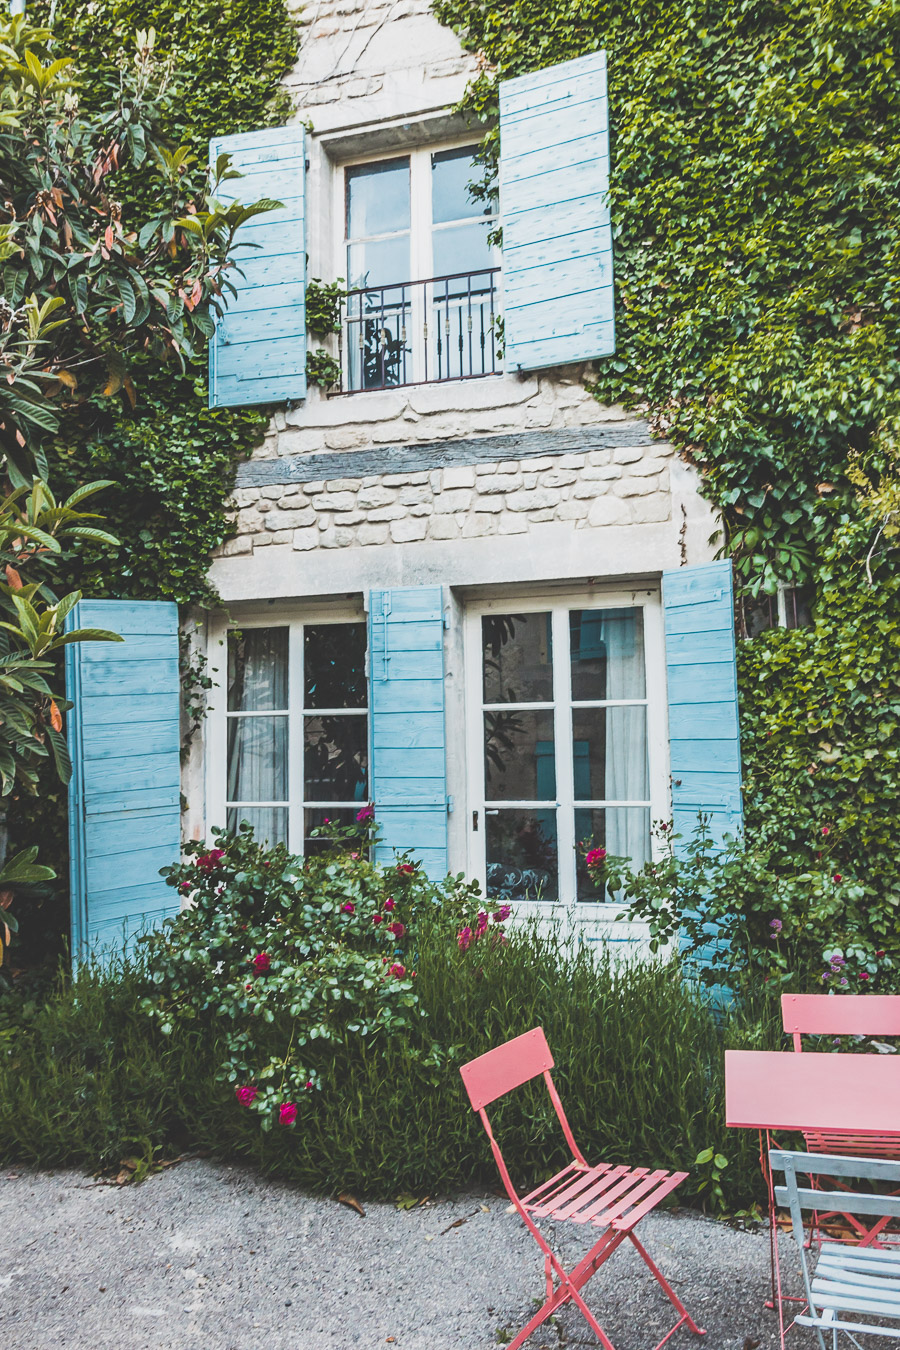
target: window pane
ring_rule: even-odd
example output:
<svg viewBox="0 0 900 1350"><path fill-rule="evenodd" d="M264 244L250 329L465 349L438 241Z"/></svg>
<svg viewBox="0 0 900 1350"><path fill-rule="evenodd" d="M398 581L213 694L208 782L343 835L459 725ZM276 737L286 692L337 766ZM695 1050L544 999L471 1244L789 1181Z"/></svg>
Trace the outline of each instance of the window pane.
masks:
<svg viewBox="0 0 900 1350"><path fill-rule="evenodd" d="M558 900L558 853L555 809L537 811L503 810L486 812L486 869L487 895L492 900L518 901L527 900Z"/></svg>
<svg viewBox="0 0 900 1350"><path fill-rule="evenodd" d="M488 800L555 801L556 791L553 715L551 711L523 711L511 710L484 713L485 735L485 795Z"/></svg>
<svg viewBox="0 0 900 1350"><path fill-rule="evenodd" d="M578 610L570 611L570 630L572 685L573 700L593 700L643 698L645 694L643 615L641 608L630 609Z"/></svg>
<svg viewBox="0 0 900 1350"><path fill-rule="evenodd" d="M474 199L468 189L469 183L479 181L483 176L483 168L474 161L475 147L465 147L459 149L435 153L432 158L433 219L435 223L460 220L476 216L492 214L492 207L487 203Z"/></svg>
<svg viewBox="0 0 900 1350"><path fill-rule="evenodd" d="M313 837L313 830L327 823L336 824L344 827L356 824L357 807L345 808L308 808L304 813L304 832L303 853L308 855L326 852L332 845L327 838ZM365 832L359 826L361 840Z"/></svg>
<svg viewBox="0 0 900 1350"><path fill-rule="evenodd" d="M229 711L255 711L287 708L288 628L272 628L249 629L241 633L231 631L228 635L228 693L227 706Z"/></svg>
<svg viewBox="0 0 900 1350"><path fill-rule="evenodd" d="M396 283L407 283L410 279L410 246L408 233L393 238L352 244L348 248L348 290L371 287L396 287ZM368 300L367 311L371 311L375 302L380 306L382 302L393 311L399 309L405 299L408 305L409 296L404 297L398 287ZM354 302L351 296L351 315Z"/></svg>
<svg viewBox="0 0 900 1350"><path fill-rule="evenodd" d="M288 797L288 773L287 766L288 716L235 717L228 719L227 752L227 802L257 802L286 801Z"/></svg>
<svg viewBox="0 0 900 1350"><path fill-rule="evenodd" d="M367 801L367 717L353 715L328 717L305 717L304 722L304 798L310 801Z"/></svg>
<svg viewBox="0 0 900 1350"><path fill-rule="evenodd" d="M492 703L505 702L552 702L552 682L551 620L549 612L524 615L485 615L482 619L483 679L484 701Z"/></svg>
<svg viewBox="0 0 900 1350"><path fill-rule="evenodd" d="M458 273L473 273L493 266L491 251L486 240L491 222L485 221L471 224L457 225L436 229L433 234L433 273L435 277L448 276ZM455 294L465 294L465 287L457 285Z"/></svg>
<svg viewBox="0 0 900 1350"><path fill-rule="evenodd" d="M408 230L410 226L410 187L409 160L404 158L349 168L346 172L347 194L347 237L351 239Z"/></svg>
<svg viewBox="0 0 900 1350"><path fill-rule="evenodd" d="M576 839L577 843L589 843L591 847L604 847L610 855L630 858L632 867L637 869L650 859L650 808L607 808L600 810L579 809L575 813ZM577 853L577 894L579 900L609 901L610 897L594 884L587 872L582 851Z"/></svg>
<svg viewBox="0 0 900 1350"><path fill-rule="evenodd" d="M367 695L365 666L366 648L366 626L363 622L307 626L304 630L304 706L308 708L367 708Z"/></svg>
<svg viewBox="0 0 900 1350"><path fill-rule="evenodd" d="M646 801L649 796L649 783L646 722L646 708L642 706L573 709L574 795L576 800Z"/></svg>
<svg viewBox="0 0 900 1350"><path fill-rule="evenodd" d="M272 845L278 844L287 844L288 822L288 807L261 808L257 807L228 807L226 817L226 825L229 832L236 833L240 824L245 821L253 827L256 843Z"/></svg>

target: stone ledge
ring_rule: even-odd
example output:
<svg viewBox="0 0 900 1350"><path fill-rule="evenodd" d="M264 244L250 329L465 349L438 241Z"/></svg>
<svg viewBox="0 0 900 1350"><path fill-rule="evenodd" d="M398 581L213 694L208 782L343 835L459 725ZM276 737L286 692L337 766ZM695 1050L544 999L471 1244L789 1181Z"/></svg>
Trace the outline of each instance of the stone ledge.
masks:
<svg viewBox="0 0 900 1350"><path fill-rule="evenodd" d="M554 457L613 449L650 447L652 440L648 424L638 420L626 420L616 423L607 422L593 426L523 431L504 435L400 445L380 445L366 450L290 456L274 460L252 460L239 466L235 483L238 488L283 484L299 484L319 479L331 481L340 478L360 479L373 475L419 472L440 468L547 457Z"/></svg>

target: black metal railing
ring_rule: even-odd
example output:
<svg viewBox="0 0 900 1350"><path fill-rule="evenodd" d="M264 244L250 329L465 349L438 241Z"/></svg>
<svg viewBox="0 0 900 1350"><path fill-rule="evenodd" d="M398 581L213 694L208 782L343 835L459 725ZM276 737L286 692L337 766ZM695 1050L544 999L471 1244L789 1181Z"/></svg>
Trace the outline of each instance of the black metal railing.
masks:
<svg viewBox="0 0 900 1350"><path fill-rule="evenodd" d="M424 280L351 290L346 297L342 334L342 391L348 393L422 383L465 380L499 372L496 299L499 268Z"/></svg>

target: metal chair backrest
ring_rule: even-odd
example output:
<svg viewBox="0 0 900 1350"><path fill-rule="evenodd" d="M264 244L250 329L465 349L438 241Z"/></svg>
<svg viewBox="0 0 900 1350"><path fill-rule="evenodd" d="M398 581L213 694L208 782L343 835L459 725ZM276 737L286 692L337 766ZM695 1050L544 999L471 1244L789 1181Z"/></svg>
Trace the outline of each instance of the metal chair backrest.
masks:
<svg viewBox="0 0 900 1350"><path fill-rule="evenodd" d="M846 1178L886 1182L895 1190L900 1188L900 1161L840 1155L789 1151L773 1149L769 1153L771 1171L784 1173L784 1186L775 1185L774 1192L776 1203L790 1209L793 1235L800 1252L807 1299L814 1308L807 1258L806 1234L803 1222L803 1211L832 1211L850 1214L900 1218L900 1195L815 1188L813 1184L816 1178L837 1179ZM801 1185L798 1176L809 1176L809 1185Z"/></svg>
<svg viewBox="0 0 900 1350"><path fill-rule="evenodd" d="M514 1201L516 1196L498 1145L491 1128L485 1108L494 1101L539 1076L543 1076L551 1101L574 1159L583 1166L588 1166L575 1141L550 1073L554 1063L543 1029L538 1027L510 1040L462 1066L460 1072L472 1107L480 1116L507 1189Z"/></svg>
<svg viewBox="0 0 900 1350"><path fill-rule="evenodd" d="M853 995L816 994L810 995L783 994L781 1002L784 1031L792 1035L794 1051L802 1052L802 1034L840 1036L847 1035L900 1037L900 995L877 995L873 994Z"/></svg>

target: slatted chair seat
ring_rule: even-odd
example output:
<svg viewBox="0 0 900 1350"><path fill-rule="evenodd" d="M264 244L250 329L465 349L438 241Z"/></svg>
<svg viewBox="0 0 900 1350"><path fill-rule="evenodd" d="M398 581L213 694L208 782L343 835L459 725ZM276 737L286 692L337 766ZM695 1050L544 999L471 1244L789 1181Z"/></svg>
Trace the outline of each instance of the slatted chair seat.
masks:
<svg viewBox="0 0 900 1350"><path fill-rule="evenodd" d="M612 1164L589 1165L577 1147L550 1073L554 1063L542 1029L537 1027L461 1067L461 1072L470 1103L483 1122L504 1186L514 1206L545 1256L546 1300L507 1348L515 1350L557 1310L571 1300L578 1308L605 1350L615 1350L610 1340L585 1303L579 1291L627 1237L680 1316L654 1349L659 1350L683 1324L697 1335L704 1335L647 1253L633 1231L636 1225L686 1178L688 1173ZM548 1093L574 1159L568 1166L523 1197L518 1196L484 1108L495 1100L539 1075L544 1078ZM571 1271L565 1271L538 1228L540 1220L567 1221L601 1230L598 1239Z"/></svg>
<svg viewBox="0 0 900 1350"><path fill-rule="evenodd" d="M535 1217L579 1223L590 1223L599 1228L611 1227L616 1231L627 1232L688 1177L688 1173L604 1164L590 1168L573 1163L522 1199L523 1208Z"/></svg>

